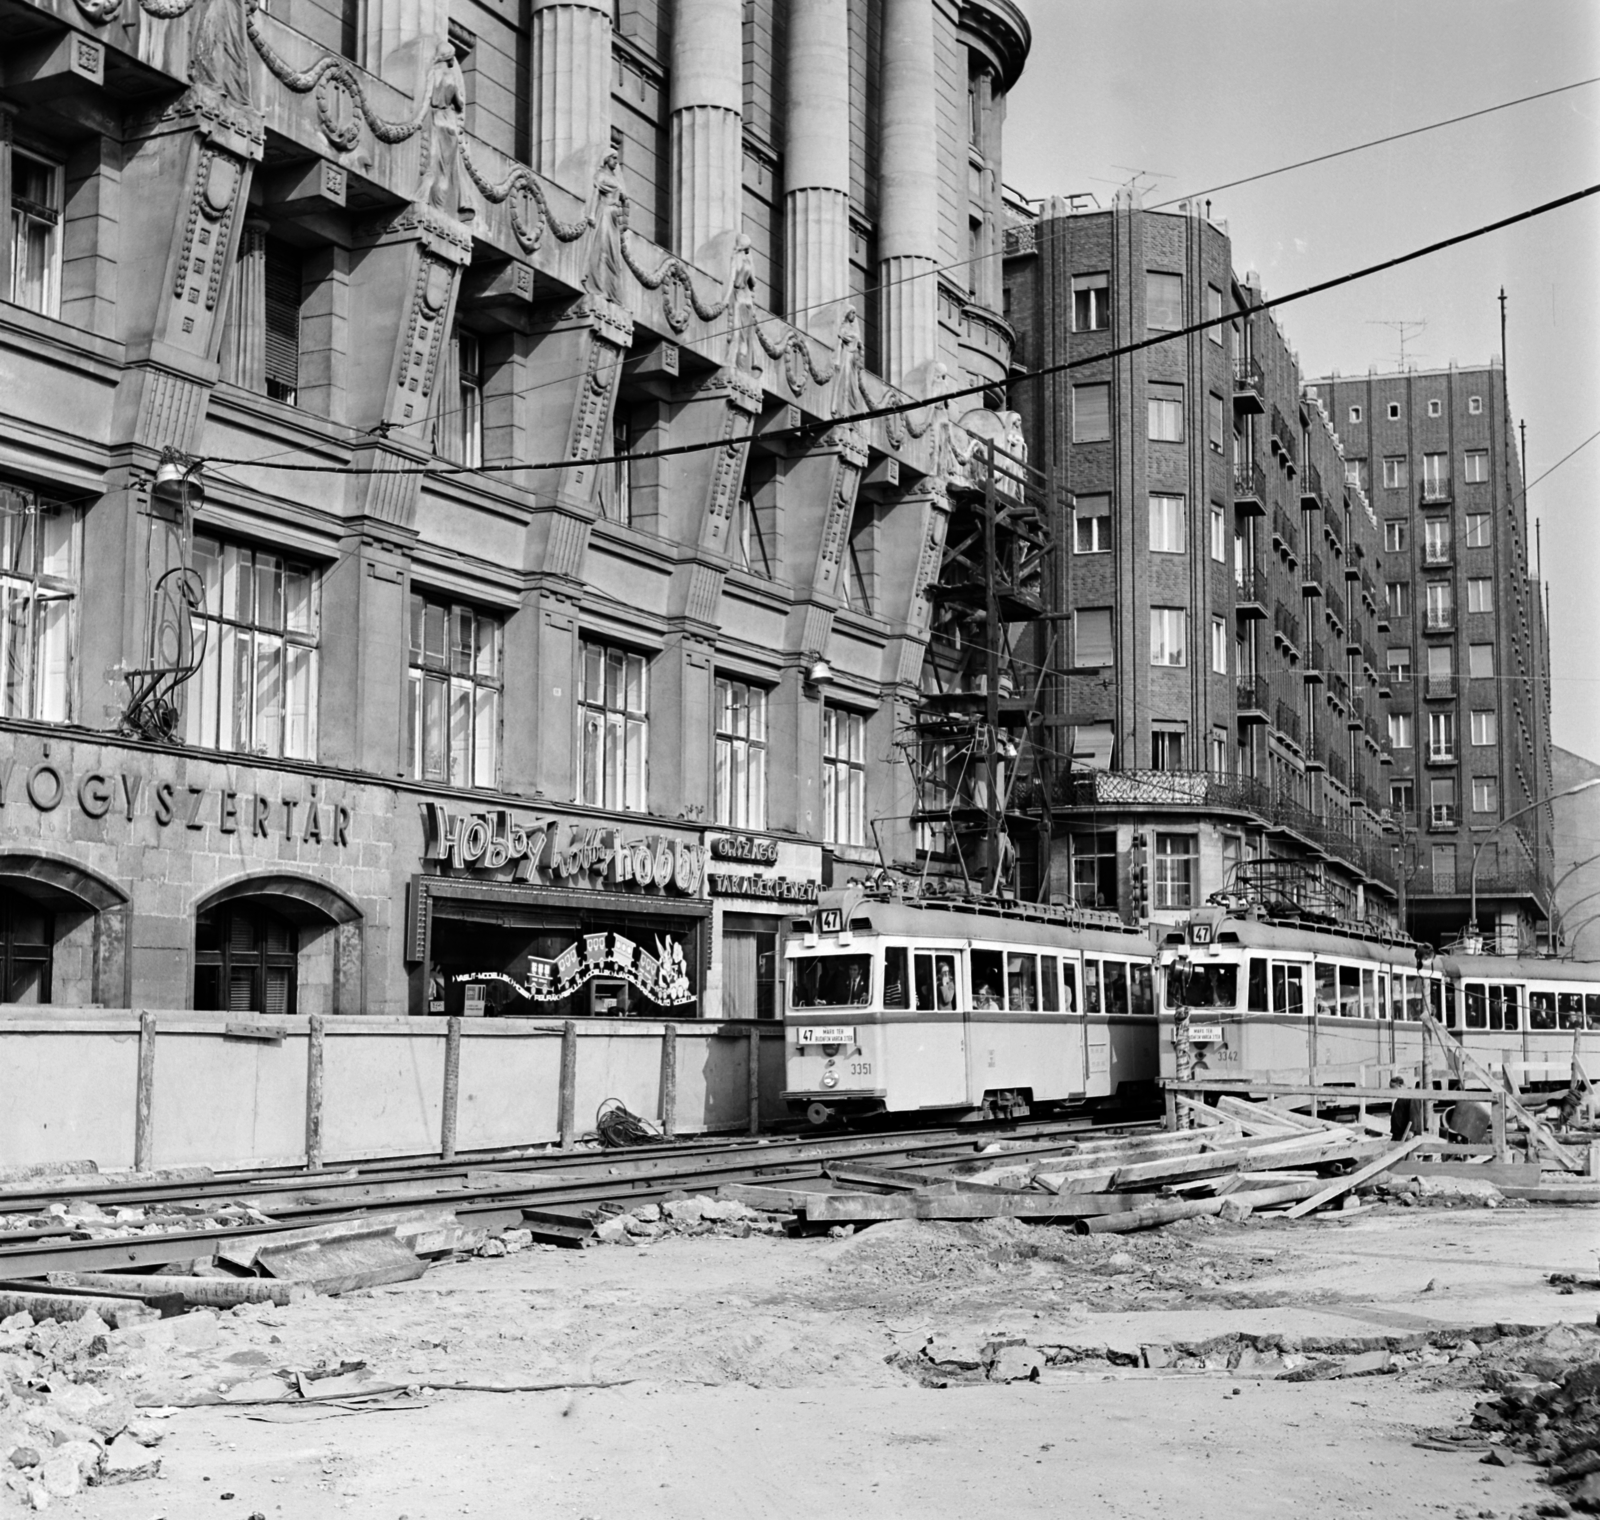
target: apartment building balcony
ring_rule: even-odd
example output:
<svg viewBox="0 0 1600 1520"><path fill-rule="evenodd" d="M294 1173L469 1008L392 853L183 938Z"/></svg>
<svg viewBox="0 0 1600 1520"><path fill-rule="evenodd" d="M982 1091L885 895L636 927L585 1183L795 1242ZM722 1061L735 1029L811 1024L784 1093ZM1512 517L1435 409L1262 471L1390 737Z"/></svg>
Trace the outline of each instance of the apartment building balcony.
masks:
<svg viewBox="0 0 1600 1520"><path fill-rule="evenodd" d="M1449 538L1442 541L1426 541L1423 546L1423 565L1432 568L1441 568L1450 566L1453 561L1453 546Z"/></svg>
<svg viewBox="0 0 1600 1520"><path fill-rule="evenodd" d="M1392 626L1386 603L1382 603L1377 606L1374 621L1375 632L1388 633L1392 631Z"/></svg>
<svg viewBox="0 0 1600 1520"><path fill-rule="evenodd" d="M1236 716L1240 723L1258 725L1268 723L1270 710L1268 684L1264 677L1256 675L1240 677L1236 689Z"/></svg>
<svg viewBox="0 0 1600 1520"><path fill-rule="evenodd" d="M1275 704L1274 719L1274 726L1280 736L1297 748L1301 746L1303 727L1301 715L1292 705L1280 698Z"/></svg>
<svg viewBox="0 0 1600 1520"><path fill-rule="evenodd" d="M1426 631L1430 633L1453 632L1455 627L1455 616L1453 607L1438 608L1429 606L1424 613L1424 626Z"/></svg>
<svg viewBox="0 0 1600 1520"><path fill-rule="evenodd" d="M1305 681L1309 684L1323 683L1327 676L1326 650L1322 641L1314 639L1309 639L1306 651L1307 663L1303 673Z"/></svg>
<svg viewBox="0 0 1600 1520"><path fill-rule="evenodd" d="M1297 661L1301 658L1302 643L1301 620L1286 606L1279 601L1274 607L1274 642Z"/></svg>
<svg viewBox="0 0 1600 1520"><path fill-rule="evenodd" d="M1441 478L1425 479L1421 483L1419 500L1423 506L1447 504L1453 499L1451 478L1447 476Z"/></svg>
<svg viewBox="0 0 1600 1520"><path fill-rule="evenodd" d="M1349 766L1346 757L1331 745L1327 752L1327 769L1330 776L1342 786L1348 787L1349 779Z"/></svg>
<svg viewBox="0 0 1600 1520"><path fill-rule="evenodd" d="M1346 727L1351 730L1359 731L1363 729L1365 723L1366 711L1364 697L1355 694L1348 703L1345 716Z"/></svg>
<svg viewBox="0 0 1600 1520"><path fill-rule="evenodd" d="M1314 464L1308 461L1301 481L1300 496L1302 508L1306 510L1320 510L1324 508L1324 502L1320 472Z"/></svg>
<svg viewBox="0 0 1600 1520"><path fill-rule="evenodd" d="M1454 743L1444 744L1429 742L1425 750L1426 764L1439 766L1454 765L1458 759Z"/></svg>
<svg viewBox="0 0 1600 1520"><path fill-rule="evenodd" d="M1341 713L1347 711L1350 703L1350 691L1345 677L1339 670L1329 670L1327 674L1326 691L1327 701Z"/></svg>
<svg viewBox="0 0 1600 1520"><path fill-rule="evenodd" d="M1455 831L1460 825L1460 809L1454 804L1433 804L1428 808L1427 827L1430 833Z"/></svg>
<svg viewBox="0 0 1600 1520"><path fill-rule="evenodd" d="M1301 565L1301 584L1303 594L1314 597L1322 595L1324 572L1323 562L1320 556L1313 551L1306 555Z"/></svg>
<svg viewBox="0 0 1600 1520"><path fill-rule="evenodd" d="M1317 748L1316 737L1313 732L1309 737L1304 758L1305 769L1308 774L1325 772L1327 768L1327 751Z"/></svg>
<svg viewBox="0 0 1600 1520"><path fill-rule="evenodd" d="M1366 717L1363 731L1365 744L1373 754L1381 755L1386 741L1375 713L1369 710Z"/></svg>
<svg viewBox="0 0 1600 1520"><path fill-rule="evenodd" d="M1264 619L1267 615L1265 596L1265 576L1253 565L1244 565L1235 567L1235 610L1237 615L1246 619Z"/></svg>
<svg viewBox="0 0 1600 1520"><path fill-rule="evenodd" d="M1362 648L1362 641L1359 628L1352 617L1345 631L1344 640L1344 649L1347 654L1354 655L1360 655Z"/></svg>
<svg viewBox="0 0 1600 1520"><path fill-rule="evenodd" d="M1543 910L1547 909L1550 890L1549 879L1530 867L1511 866L1497 869L1480 866L1475 885L1480 905L1496 899L1529 898ZM1470 856L1458 860L1455 868L1434 869L1428 861L1421 862L1407 878L1407 892L1409 897L1467 897L1470 885ZM1516 953L1513 946L1504 953Z"/></svg>
<svg viewBox="0 0 1600 1520"><path fill-rule="evenodd" d="M1233 393L1235 410L1243 415L1261 415L1265 410L1265 391L1264 376L1261 366L1252 358L1243 357L1235 359Z"/></svg>
<svg viewBox="0 0 1600 1520"><path fill-rule="evenodd" d="M1370 642L1363 639L1361 646L1361 653L1364 673L1371 684L1376 685L1380 677L1380 671L1378 666L1376 653Z"/></svg>
<svg viewBox="0 0 1600 1520"><path fill-rule="evenodd" d="M1295 429L1275 403L1271 409L1270 433L1271 445L1274 455L1281 459L1287 471L1292 475L1296 473L1298 461L1298 442Z"/></svg>
<svg viewBox="0 0 1600 1520"><path fill-rule="evenodd" d="M1297 526L1282 507L1274 507L1272 521L1272 544L1274 549L1293 565L1298 562L1299 535Z"/></svg>
<svg viewBox="0 0 1600 1520"><path fill-rule="evenodd" d="M1265 505L1267 496L1265 471L1254 460L1235 463L1233 475L1233 494L1235 507L1247 515L1260 517L1265 516Z"/></svg>
<svg viewBox="0 0 1600 1520"><path fill-rule="evenodd" d="M1459 695L1459 684L1457 675L1452 674L1429 674L1425 676L1424 689L1425 697L1430 700L1455 700Z"/></svg>
<svg viewBox="0 0 1600 1520"><path fill-rule="evenodd" d="M1344 554L1343 542L1337 528L1337 514L1324 514L1323 523L1323 533L1326 546L1336 561L1342 561Z"/></svg>
<svg viewBox="0 0 1600 1520"><path fill-rule="evenodd" d="M1374 582L1363 568L1360 578L1360 588L1361 600L1371 615L1377 616L1379 612L1378 594Z"/></svg>

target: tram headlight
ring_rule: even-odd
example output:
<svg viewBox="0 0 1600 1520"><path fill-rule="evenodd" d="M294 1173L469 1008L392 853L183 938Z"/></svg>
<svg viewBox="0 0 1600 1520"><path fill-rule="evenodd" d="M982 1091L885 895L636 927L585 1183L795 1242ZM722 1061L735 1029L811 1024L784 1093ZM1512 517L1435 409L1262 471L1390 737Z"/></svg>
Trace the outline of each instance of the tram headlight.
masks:
<svg viewBox="0 0 1600 1520"><path fill-rule="evenodd" d="M824 1089L831 1089L837 1086L839 1081L839 1076L836 1070L825 1070L820 1079L820 1086Z"/></svg>

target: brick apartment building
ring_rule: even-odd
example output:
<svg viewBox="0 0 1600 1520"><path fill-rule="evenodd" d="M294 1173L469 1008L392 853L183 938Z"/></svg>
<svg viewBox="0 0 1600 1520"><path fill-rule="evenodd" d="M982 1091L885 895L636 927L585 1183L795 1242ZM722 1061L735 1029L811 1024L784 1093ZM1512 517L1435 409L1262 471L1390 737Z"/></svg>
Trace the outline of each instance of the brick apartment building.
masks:
<svg viewBox="0 0 1600 1520"><path fill-rule="evenodd" d="M1008 375L1012 335L1001 314L1001 127L1030 36L1012 0L534 0L519 8L457 0L0 0L0 638L0 1002L350 1013L461 1012L465 972L499 971L543 1000L491 985L487 1001L545 1012L775 1013L784 918L834 866L860 868L913 854L910 788L891 744L919 678L946 503L925 418L829 427L854 409Z"/></svg>

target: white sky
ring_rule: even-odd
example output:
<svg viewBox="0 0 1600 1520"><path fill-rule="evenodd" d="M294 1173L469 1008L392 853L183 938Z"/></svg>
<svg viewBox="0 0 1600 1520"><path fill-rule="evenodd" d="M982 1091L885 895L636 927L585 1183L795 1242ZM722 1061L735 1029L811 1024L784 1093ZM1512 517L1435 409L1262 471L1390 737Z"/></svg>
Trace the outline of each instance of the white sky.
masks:
<svg viewBox="0 0 1600 1520"><path fill-rule="evenodd" d="M1004 178L1028 196L1091 190L1107 206L1117 185L1145 169L1145 204L1600 73L1600 4L1593 0L1023 0L1035 33L1032 57L1008 105ZM1428 329L1407 342L1407 362L1426 368L1484 364L1499 350L1497 290L1508 291L1508 374L1513 415L1527 420L1530 480L1600 427L1600 194L1590 200L1389 273L1278 310L1306 376L1397 368L1396 333L1373 322L1421 318ZM1600 181L1600 84L1213 196L1213 215L1229 223L1237 270L1259 269L1268 297L1407 251ZM1543 522L1543 566L1552 612L1553 736L1557 744L1600 758L1600 438L1529 493L1529 514Z"/></svg>

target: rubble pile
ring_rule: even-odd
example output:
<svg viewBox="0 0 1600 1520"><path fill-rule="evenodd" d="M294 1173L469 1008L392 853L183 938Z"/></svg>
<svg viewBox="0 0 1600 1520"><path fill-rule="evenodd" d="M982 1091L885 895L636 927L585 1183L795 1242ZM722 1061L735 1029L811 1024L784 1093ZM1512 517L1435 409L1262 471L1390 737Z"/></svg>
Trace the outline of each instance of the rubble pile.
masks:
<svg viewBox="0 0 1600 1520"><path fill-rule="evenodd" d="M629 1209L619 1205L605 1205L595 1216L594 1238L602 1243L639 1247L672 1236L694 1236L712 1234L740 1238L756 1234L784 1234L784 1221L733 1199L679 1194L658 1202L646 1202Z"/></svg>
<svg viewBox="0 0 1600 1520"><path fill-rule="evenodd" d="M1505 1345L1487 1362L1482 1383L1491 1396L1477 1405L1468 1434L1486 1439L1492 1457L1498 1448L1521 1452L1548 1469L1547 1481L1566 1496L1559 1509L1550 1505L1544 1513L1566 1513L1568 1505L1586 1513L1600 1513L1600 1330L1563 1324Z"/></svg>
<svg viewBox="0 0 1600 1520"><path fill-rule="evenodd" d="M76 1198L50 1204L39 1214L0 1213L0 1233L9 1232L68 1236L79 1239L112 1239L171 1233L238 1228L253 1225L269 1225L275 1222L258 1209L240 1202L164 1203L146 1207L135 1205L105 1208L90 1199Z"/></svg>
<svg viewBox="0 0 1600 1520"><path fill-rule="evenodd" d="M26 1313L0 1320L0 1490L36 1511L48 1509L53 1501L67 1499L88 1485L123 1483L156 1476L160 1470L161 1425L147 1413L137 1410L127 1389L116 1385L115 1372L125 1359L106 1324L93 1313L65 1324L50 1319L38 1324Z"/></svg>

